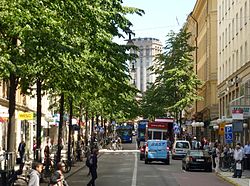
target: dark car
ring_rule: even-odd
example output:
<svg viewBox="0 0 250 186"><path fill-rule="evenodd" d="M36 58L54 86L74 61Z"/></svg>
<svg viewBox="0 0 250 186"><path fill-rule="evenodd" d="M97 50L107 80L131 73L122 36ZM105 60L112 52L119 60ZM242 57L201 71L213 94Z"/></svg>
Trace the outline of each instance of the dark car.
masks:
<svg viewBox="0 0 250 186"><path fill-rule="evenodd" d="M143 143L142 147L141 145L140 148L140 160L144 160L145 158L145 153L146 143Z"/></svg>
<svg viewBox="0 0 250 186"><path fill-rule="evenodd" d="M212 159L208 152L204 150L189 150L186 155L182 160L182 169L187 170L185 171L194 170L203 170L208 172L212 172Z"/></svg>

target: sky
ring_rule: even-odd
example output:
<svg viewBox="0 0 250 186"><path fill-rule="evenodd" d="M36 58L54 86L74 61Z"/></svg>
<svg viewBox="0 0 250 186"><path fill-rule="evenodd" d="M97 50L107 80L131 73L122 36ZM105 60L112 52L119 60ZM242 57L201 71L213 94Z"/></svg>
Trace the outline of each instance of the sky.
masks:
<svg viewBox="0 0 250 186"><path fill-rule="evenodd" d="M144 9L145 13L142 17L136 14L126 16L132 22L133 26L131 29L136 35L131 38L146 37L150 37L158 39L164 44L166 40L166 35L172 30L178 32L183 25L186 21L188 15L192 12L196 2L196 0L123 0L124 6L128 6ZM125 44L124 39L115 39L115 41L121 44Z"/></svg>

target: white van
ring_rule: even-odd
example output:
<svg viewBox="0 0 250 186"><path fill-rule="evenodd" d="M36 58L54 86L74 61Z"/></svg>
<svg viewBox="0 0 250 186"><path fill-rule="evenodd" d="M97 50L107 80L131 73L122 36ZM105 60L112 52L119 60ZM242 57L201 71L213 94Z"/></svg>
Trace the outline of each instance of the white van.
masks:
<svg viewBox="0 0 250 186"><path fill-rule="evenodd" d="M190 142L185 140L176 140L173 145L172 150L172 159L181 159L186 156L187 153L191 148Z"/></svg>

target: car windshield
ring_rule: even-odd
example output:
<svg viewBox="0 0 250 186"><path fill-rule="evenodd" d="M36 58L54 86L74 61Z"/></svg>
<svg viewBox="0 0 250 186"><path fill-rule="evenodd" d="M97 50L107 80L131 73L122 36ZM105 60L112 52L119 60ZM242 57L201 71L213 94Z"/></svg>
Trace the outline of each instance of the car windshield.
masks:
<svg viewBox="0 0 250 186"><path fill-rule="evenodd" d="M176 144L176 148L183 148L188 149L189 148L189 144L186 142L177 142Z"/></svg>
<svg viewBox="0 0 250 186"><path fill-rule="evenodd" d="M190 151L190 156L200 156L198 157L204 156L204 155L203 151Z"/></svg>

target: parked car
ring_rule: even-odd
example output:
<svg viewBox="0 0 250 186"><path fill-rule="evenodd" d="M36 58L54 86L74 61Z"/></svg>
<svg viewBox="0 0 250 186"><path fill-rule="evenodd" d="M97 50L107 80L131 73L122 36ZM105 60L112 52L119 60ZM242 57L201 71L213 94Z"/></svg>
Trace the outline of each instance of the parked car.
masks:
<svg viewBox="0 0 250 186"><path fill-rule="evenodd" d="M182 169L186 170L187 171L196 169L197 170L203 170L208 172L212 172L212 159L208 152L204 150L189 150L186 155L182 160Z"/></svg>
<svg viewBox="0 0 250 186"><path fill-rule="evenodd" d="M190 145L189 141L183 140L176 140L173 145L172 150L172 159L181 159L186 156L186 155L188 151L189 150L191 149L191 145Z"/></svg>
<svg viewBox="0 0 250 186"><path fill-rule="evenodd" d="M143 143L142 147L141 145L140 148L140 160L144 160L145 158L145 153L146 143L147 142Z"/></svg>

